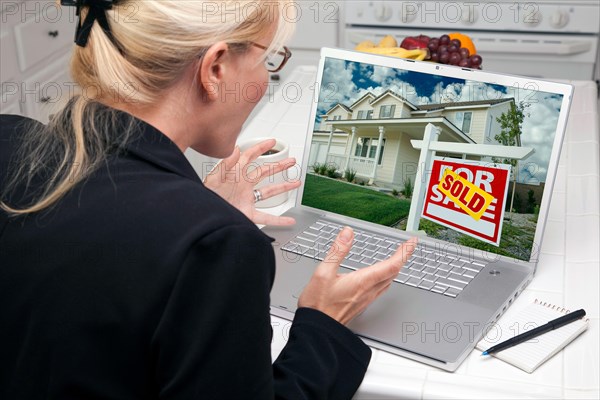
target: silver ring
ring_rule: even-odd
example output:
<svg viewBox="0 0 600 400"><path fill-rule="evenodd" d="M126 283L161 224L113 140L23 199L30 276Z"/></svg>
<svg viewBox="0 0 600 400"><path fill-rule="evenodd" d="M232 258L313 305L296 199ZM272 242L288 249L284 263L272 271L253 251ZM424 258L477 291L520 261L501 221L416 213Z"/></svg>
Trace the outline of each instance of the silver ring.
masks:
<svg viewBox="0 0 600 400"><path fill-rule="evenodd" d="M255 203L261 201L262 199L262 194L258 189L254 189L253 194L254 194L255 202Z"/></svg>

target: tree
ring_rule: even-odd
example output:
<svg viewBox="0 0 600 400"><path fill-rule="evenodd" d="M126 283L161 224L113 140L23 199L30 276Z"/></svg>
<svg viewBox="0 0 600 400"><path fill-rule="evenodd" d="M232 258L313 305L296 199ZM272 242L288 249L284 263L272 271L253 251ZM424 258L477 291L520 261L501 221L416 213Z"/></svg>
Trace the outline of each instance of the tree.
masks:
<svg viewBox="0 0 600 400"><path fill-rule="evenodd" d="M526 109L531 105L522 101L517 105L513 102L510 103L510 109L495 119L500 124L501 132L495 136L495 140L501 144L507 146L516 146L520 141L520 137L522 133L522 124L526 116L530 115L525 113ZM493 157L493 161L497 163L503 163L512 165L514 168L518 160L508 159L501 160Z"/></svg>
<svg viewBox="0 0 600 400"><path fill-rule="evenodd" d="M495 140L506 146L514 146L520 143L520 137L522 133L522 124L526 116L529 117L529 114L524 111L531 105L522 101L517 106L514 101L510 103L510 109L495 119L500 124L501 132L495 136ZM512 166L513 174L513 189L511 199L510 210L512 215L517 176L517 169L518 160L512 159L502 159L492 158L493 162L498 163L510 164Z"/></svg>

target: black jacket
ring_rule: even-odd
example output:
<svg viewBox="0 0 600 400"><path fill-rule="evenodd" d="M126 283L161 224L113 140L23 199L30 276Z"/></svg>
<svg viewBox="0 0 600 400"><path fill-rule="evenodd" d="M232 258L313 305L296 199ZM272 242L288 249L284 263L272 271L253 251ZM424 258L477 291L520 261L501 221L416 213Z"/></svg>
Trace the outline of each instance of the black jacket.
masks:
<svg viewBox="0 0 600 400"><path fill-rule="evenodd" d="M140 121L141 134L127 146L127 151L112 154L105 165L76 187L51 209L24 217L10 217L0 210L0 399L260 399L277 398L300 399L349 399L362 381L371 352L351 331L319 311L300 308L290 329L289 342L273 365L270 356L271 334L268 297L274 278L274 257L270 239L237 210L204 186L180 150L163 133ZM0 189L5 187L7 169L23 130L23 117L2 115L0 119Z"/></svg>

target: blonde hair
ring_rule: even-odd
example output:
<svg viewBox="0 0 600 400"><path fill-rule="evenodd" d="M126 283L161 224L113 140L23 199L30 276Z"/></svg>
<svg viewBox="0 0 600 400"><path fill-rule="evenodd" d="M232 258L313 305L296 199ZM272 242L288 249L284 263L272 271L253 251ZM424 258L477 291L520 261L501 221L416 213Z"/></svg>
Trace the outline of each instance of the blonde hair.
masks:
<svg viewBox="0 0 600 400"><path fill-rule="evenodd" d="M106 13L113 39L108 37L98 23L94 23L87 45L83 47L76 46L71 60L71 74L80 89L43 129L31 127L25 136L19 152L17 166L3 192L0 207L12 215L34 213L50 207L76 185L87 177L105 161L108 150L123 148L137 131L136 119L117 118L117 111L101 104L126 103L141 107L151 104L179 79L186 68L199 61L204 51L213 44L222 41L241 46L260 39L277 24L274 38L265 53L280 49L293 33L296 6L292 0L217 1L147 0L120 0ZM25 206L13 207L7 204L11 189L23 184L26 189L34 179L42 174L48 182ZM118 138L108 137L116 128L118 133ZM82 21L85 17L87 8L82 8Z"/></svg>

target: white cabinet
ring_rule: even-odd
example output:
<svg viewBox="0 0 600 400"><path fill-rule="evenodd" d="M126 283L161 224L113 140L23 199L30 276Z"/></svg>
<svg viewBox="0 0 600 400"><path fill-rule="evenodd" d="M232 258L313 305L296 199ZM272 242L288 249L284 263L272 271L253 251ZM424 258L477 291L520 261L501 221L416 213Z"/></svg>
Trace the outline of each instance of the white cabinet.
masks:
<svg viewBox="0 0 600 400"><path fill-rule="evenodd" d="M295 1L295 18L290 7L290 20L296 21L296 32L289 44L292 56L288 63L282 71L278 73L281 81L285 80L297 66L304 65L318 65L321 47L335 47L339 46L339 21L343 5L343 1L321 0L313 0L309 1Z"/></svg>
<svg viewBox="0 0 600 400"><path fill-rule="evenodd" d="M12 30L5 29L3 25L0 29L0 59L1 63L0 76L0 82L10 81L20 73L16 55L16 47Z"/></svg>
<svg viewBox="0 0 600 400"><path fill-rule="evenodd" d="M26 86L26 91L22 91L22 95L24 102L26 115L33 116L40 121L44 123L48 122L49 116L63 107L75 88L74 84L70 78L69 69L64 67L69 65L69 54L66 55L55 61L25 82Z"/></svg>
<svg viewBox="0 0 600 400"><path fill-rule="evenodd" d="M339 24L341 1L322 0L320 1L301 1L295 3L295 8L296 16L293 18L296 22L296 33L290 42L290 48L295 49L314 50L318 50L322 47L332 47L337 45L338 41L338 28Z"/></svg>
<svg viewBox="0 0 600 400"><path fill-rule="evenodd" d="M0 2L0 19L2 23L0 29L0 112L26 115L47 123L49 115L55 111L59 104L64 104L74 89L74 84L69 76L69 59L74 45L73 41L77 20L74 7L62 7L54 0L30 0L22 1Z"/></svg>
<svg viewBox="0 0 600 400"><path fill-rule="evenodd" d="M19 63L22 71L26 71L41 61L61 51L67 46L73 43L75 27L68 11L68 10L53 7L40 10L43 16L36 14L28 17L24 22L14 27Z"/></svg>

